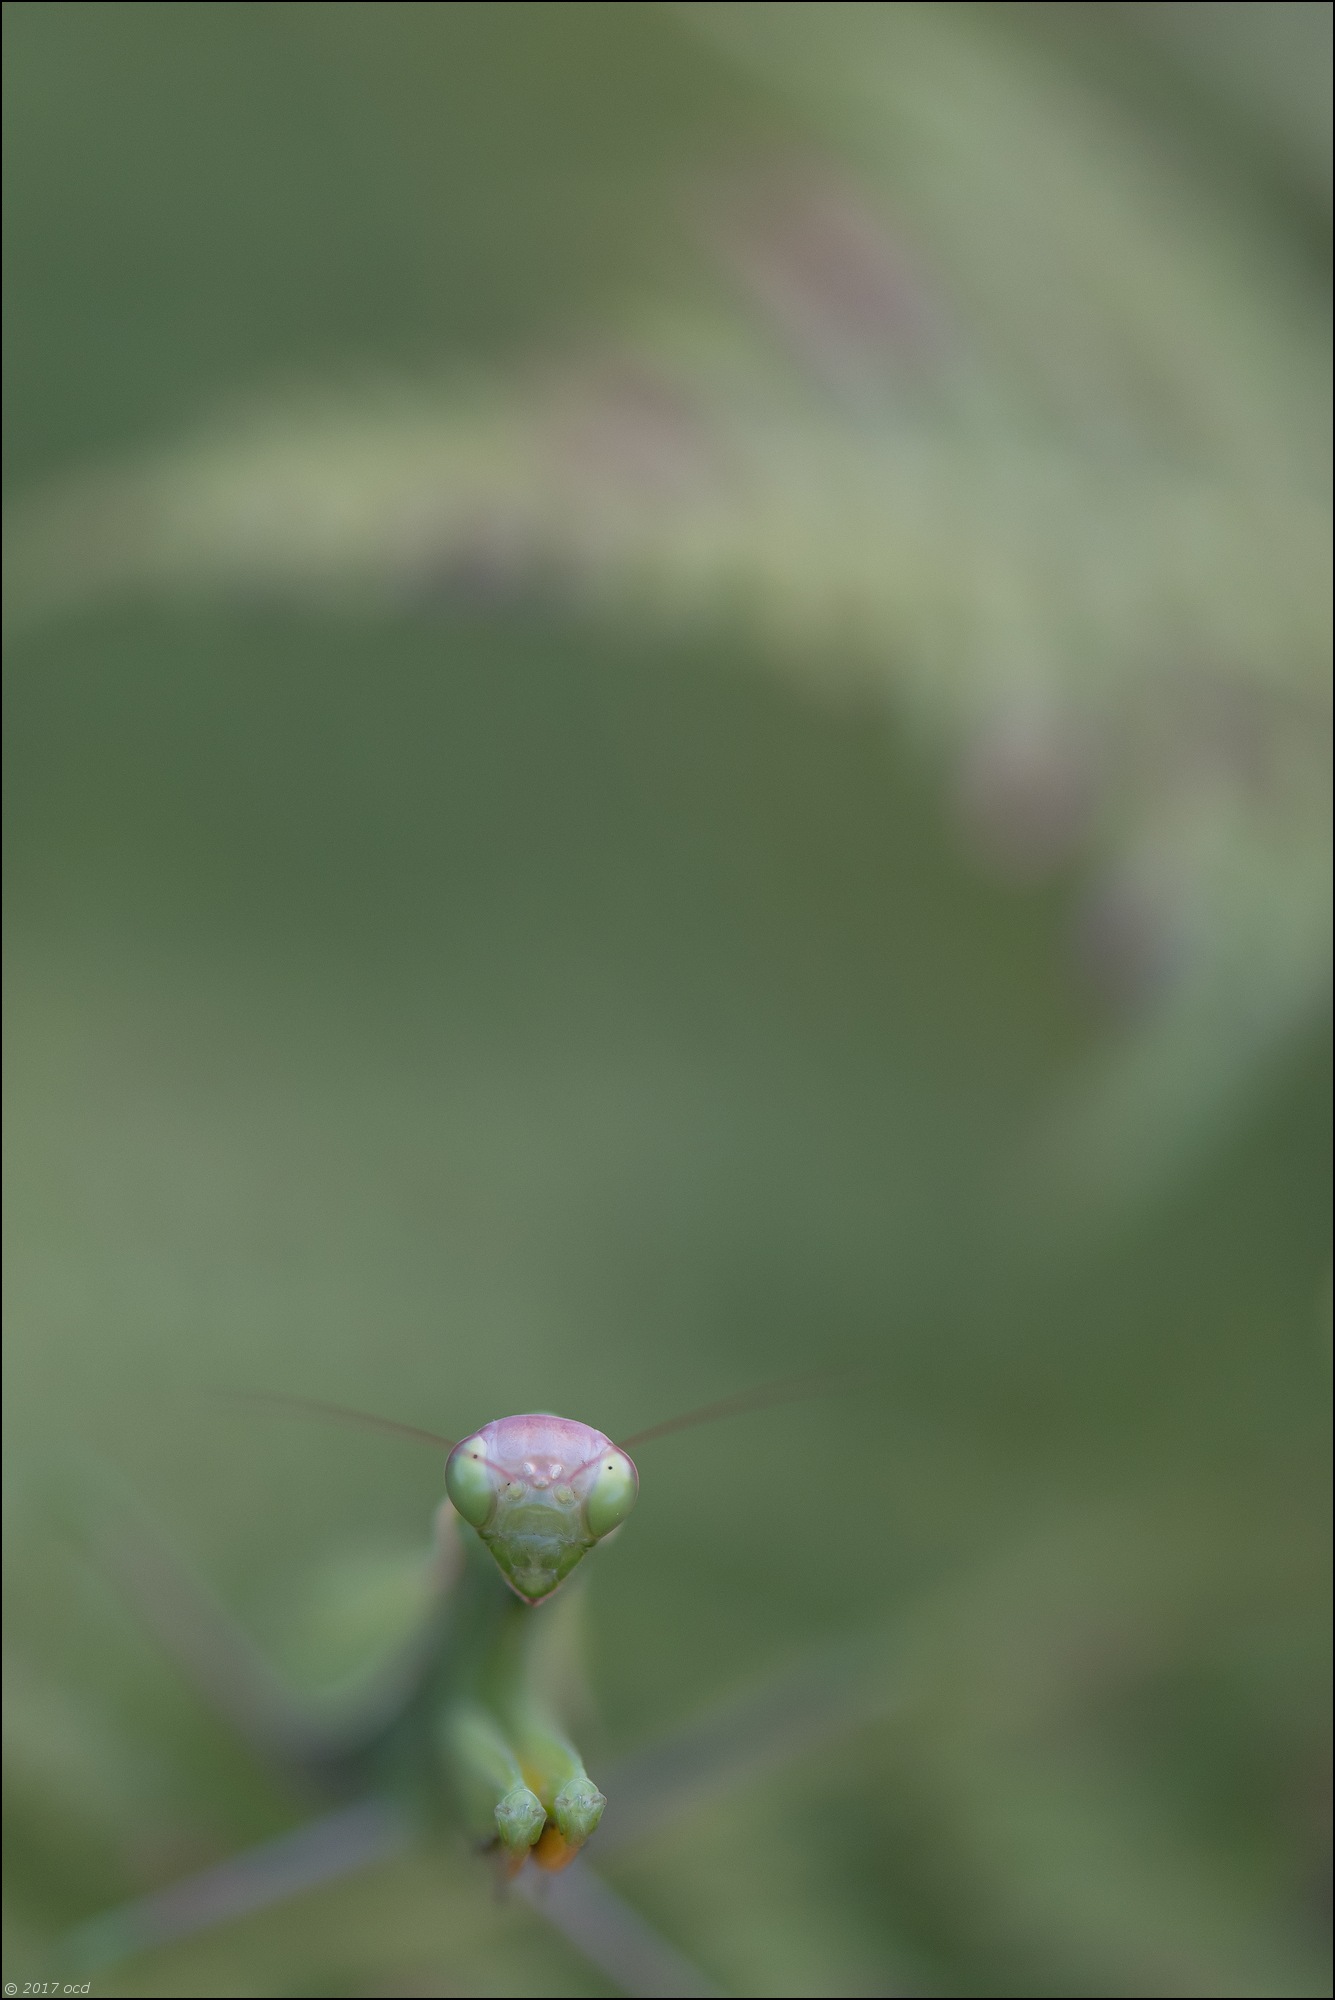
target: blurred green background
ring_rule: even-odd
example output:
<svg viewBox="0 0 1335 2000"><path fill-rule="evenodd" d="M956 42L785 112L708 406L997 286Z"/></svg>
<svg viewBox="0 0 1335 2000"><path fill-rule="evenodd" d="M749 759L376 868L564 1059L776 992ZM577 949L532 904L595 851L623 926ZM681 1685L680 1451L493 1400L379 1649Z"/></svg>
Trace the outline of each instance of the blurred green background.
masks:
<svg viewBox="0 0 1335 2000"><path fill-rule="evenodd" d="M292 1823L295 1810L182 1685L68 1528L83 1466L114 1466L256 1632L275 1647L323 1564L421 1541L440 1485L429 1453L227 1407L215 1386L327 1397L456 1435L498 1414L549 1407L619 1434L827 1361L864 1368L875 1387L646 1445L637 1516L590 1579L591 1765L654 1739L827 1639L884 1636L892 1716L721 1793L608 1866L609 1879L727 1993L1312 1995L1327 1991L1329 1287L1322 584L1328 8L1307 6L62 5L6 6L7 499L18 557L7 688L8 1980L59 1976L66 1927ZM463 1852L427 1853L103 1974L93 1990L131 1994L588 1994L612 1989ZM614 461L611 482L528 453L567 382Z"/></svg>

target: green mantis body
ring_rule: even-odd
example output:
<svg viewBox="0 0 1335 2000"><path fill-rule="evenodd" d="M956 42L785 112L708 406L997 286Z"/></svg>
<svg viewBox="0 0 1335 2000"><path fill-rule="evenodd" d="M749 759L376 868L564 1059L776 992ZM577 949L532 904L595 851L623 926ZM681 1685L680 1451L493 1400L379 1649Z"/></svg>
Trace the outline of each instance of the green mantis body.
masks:
<svg viewBox="0 0 1335 2000"><path fill-rule="evenodd" d="M459 1818L479 1844L499 1847L512 1873L532 1854L546 1868L562 1868L597 1828L605 1802L545 1696L554 1619L548 1604L590 1550L622 1524L638 1493L638 1475L630 1458L599 1430L547 1413L497 1419L447 1449L446 1497L438 1511L431 1589L405 1655L389 1664L359 1708L304 1745L301 1724L267 1732L337 1781L375 1771L411 1796L422 1816ZM380 1421L323 1409L352 1421Z"/></svg>
<svg viewBox="0 0 1335 2000"><path fill-rule="evenodd" d="M487 1554L467 1551L459 1584L460 1612L435 1726L435 1740L466 1817L475 1831L492 1833L520 1867L530 1850L544 1866L563 1866L596 1828L606 1803L539 1693L540 1610L593 1546L621 1525L635 1500L639 1480L632 1461L601 1432L556 1416L540 1414L498 1420L454 1447L446 1466L447 1502L437 1529L446 1536L457 1508L465 1538L472 1532Z"/></svg>
<svg viewBox="0 0 1335 2000"><path fill-rule="evenodd" d="M268 1761L325 1797L334 1809L261 1850L88 1923L66 1940L71 1971L98 1970L161 1942L272 1903L397 1852L421 1829L454 1823L525 1891L524 1864L531 1858L550 1884L597 1830L606 1802L567 1734L553 1696L571 1612L570 1579L590 1550L618 1530L636 1501L639 1475L624 1449L590 1426L544 1413L496 1420L455 1445L430 1433L330 1406L295 1403L293 1407L415 1437L448 1451L428 1589L418 1605L416 1628L344 1713L309 1713L279 1687L236 1628L138 1523L108 1551L148 1621L204 1693ZM540 1897L542 1911L627 1991L704 1991L690 1969L593 1875L569 1895ZM731 1715L722 1729L741 1766L840 1721L848 1715L847 1690L823 1668L815 1699L800 1678L756 1730ZM711 1722L698 1743L685 1742L627 1805L642 1821L647 1794L667 1796L723 1762ZM730 1400L637 1434L631 1442L813 1391L812 1377ZM625 1946L632 1970L612 1962Z"/></svg>

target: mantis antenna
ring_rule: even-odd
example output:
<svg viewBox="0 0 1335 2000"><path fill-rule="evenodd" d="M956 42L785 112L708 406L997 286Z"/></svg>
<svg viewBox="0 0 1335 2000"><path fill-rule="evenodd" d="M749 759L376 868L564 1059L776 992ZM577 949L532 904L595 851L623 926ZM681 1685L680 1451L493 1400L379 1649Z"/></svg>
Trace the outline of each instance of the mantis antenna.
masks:
<svg viewBox="0 0 1335 2000"><path fill-rule="evenodd" d="M228 1390L221 1392L229 1400L310 1415L360 1428L369 1429L403 1437L449 1452L453 1450L455 1441L418 1427L325 1401L275 1393Z"/></svg>
<svg viewBox="0 0 1335 2000"><path fill-rule="evenodd" d="M620 1441L620 1448L628 1449L669 1434L790 1401L804 1400L835 1389L848 1380L851 1371L826 1369L735 1394L644 1429ZM422 1428L325 1401L277 1393L224 1390L227 1399L294 1412L399 1436L451 1453L456 1441Z"/></svg>
<svg viewBox="0 0 1335 2000"><path fill-rule="evenodd" d="M805 1400L834 1389L846 1380L851 1371L831 1370L818 1371L734 1395L646 1428L620 1441L621 1447L627 1449L675 1432L790 1401Z"/></svg>

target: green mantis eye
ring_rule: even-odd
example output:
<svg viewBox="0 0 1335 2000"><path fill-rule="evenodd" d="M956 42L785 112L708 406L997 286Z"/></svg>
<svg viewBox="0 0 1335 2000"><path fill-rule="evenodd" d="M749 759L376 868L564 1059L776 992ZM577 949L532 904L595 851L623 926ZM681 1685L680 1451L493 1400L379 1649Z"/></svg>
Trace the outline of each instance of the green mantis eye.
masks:
<svg viewBox="0 0 1335 2000"><path fill-rule="evenodd" d="M585 1502L585 1519L590 1535L600 1540L624 1521L634 1504L638 1491L638 1477L635 1466L625 1453L612 1448L602 1456L588 1490Z"/></svg>
<svg viewBox="0 0 1335 2000"><path fill-rule="evenodd" d="M465 1439L450 1453L445 1470L445 1484L450 1500L463 1520L480 1532L489 1522L496 1504L496 1481L479 1438Z"/></svg>

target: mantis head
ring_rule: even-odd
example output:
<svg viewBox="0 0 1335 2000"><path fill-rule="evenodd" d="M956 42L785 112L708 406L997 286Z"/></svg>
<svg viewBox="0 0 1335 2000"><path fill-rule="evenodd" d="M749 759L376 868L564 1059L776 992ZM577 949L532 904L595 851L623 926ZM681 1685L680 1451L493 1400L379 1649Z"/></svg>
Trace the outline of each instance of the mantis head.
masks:
<svg viewBox="0 0 1335 2000"><path fill-rule="evenodd" d="M444 1476L448 1495L459 1515L478 1533L515 1593L532 1605L547 1597L568 1577L587 1552L624 1522L638 1495L638 1474L630 1457L601 1432L575 1421L541 1413L505 1418L489 1423L453 1447Z"/></svg>
<svg viewBox="0 0 1335 2000"><path fill-rule="evenodd" d="M241 1400L383 1431L448 1451L445 1480L450 1503L487 1546L510 1587L527 1603L536 1605L552 1594L596 1543L615 1531L630 1512L638 1493L638 1473L626 1449L686 1428L825 1392L851 1379L848 1371L826 1370L719 1401L636 1433L619 1446L599 1430L546 1412L504 1418L485 1425L456 1444L432 1431L317 1400L262 1393L242 1393Z"/></svg>

